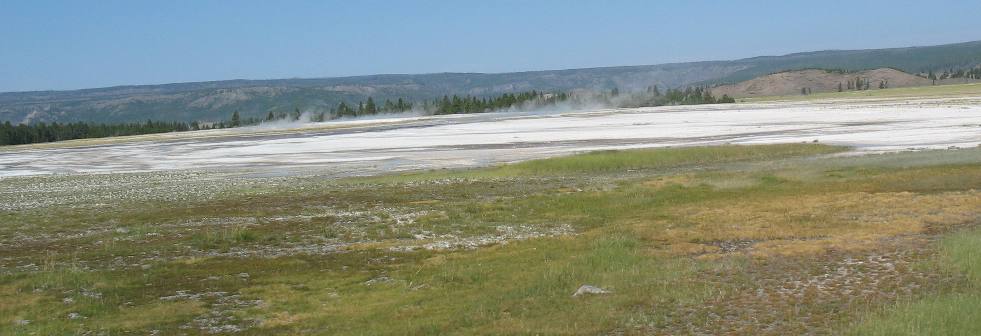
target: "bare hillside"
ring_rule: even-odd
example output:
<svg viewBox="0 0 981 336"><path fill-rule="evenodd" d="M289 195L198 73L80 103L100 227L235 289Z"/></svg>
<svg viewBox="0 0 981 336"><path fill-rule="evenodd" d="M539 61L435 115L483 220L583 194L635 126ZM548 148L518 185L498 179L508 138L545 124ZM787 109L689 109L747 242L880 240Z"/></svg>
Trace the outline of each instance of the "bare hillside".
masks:
<svg viewBox="0 0 981 336"><path fill-rule="evenodd" d="M851 72L845 72L814 69L782 72L760 77L734 84L718 86L712 89L713 94L717 96L726 95L733 97L745 97L801 94L803 89L811 93L838 91L840 86L842 90L854 90L857 81L858 89L866 88L873 90L882 87L904 87L932 85L932 80L889 68Z"/></svg>

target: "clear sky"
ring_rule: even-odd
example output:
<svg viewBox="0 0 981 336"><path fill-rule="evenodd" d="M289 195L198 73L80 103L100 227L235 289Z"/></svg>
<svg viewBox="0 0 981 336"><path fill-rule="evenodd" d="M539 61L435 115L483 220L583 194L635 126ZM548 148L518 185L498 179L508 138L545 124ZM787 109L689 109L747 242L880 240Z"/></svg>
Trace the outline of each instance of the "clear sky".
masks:
<svg viewBox="0 0 981 336"><path fill-rule="evenodd" d="M981 39L981 1L593 1L336 1L38 1L0 0L0 91L88 88L129 84L147 84L244 78L253 79L345 76L384 73L499 72L728 59L815 50L892 47L960 42Z"/></svg>

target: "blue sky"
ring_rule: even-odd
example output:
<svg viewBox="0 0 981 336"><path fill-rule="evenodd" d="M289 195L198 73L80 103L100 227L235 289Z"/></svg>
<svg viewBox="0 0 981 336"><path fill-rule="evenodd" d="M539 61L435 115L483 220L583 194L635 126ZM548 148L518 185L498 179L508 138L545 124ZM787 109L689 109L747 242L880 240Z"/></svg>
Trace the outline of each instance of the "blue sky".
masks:
<svg viewBox="0 0 981 336"><path fill-rule="evenodd" d="M727 59L815 50L891 47L940 44L981 39L981 1L592 1L193 1L30 1L4 0L0 2L0 91L63 89L245 78L251 79L344 76L382 73L499 72Z"/></svg>

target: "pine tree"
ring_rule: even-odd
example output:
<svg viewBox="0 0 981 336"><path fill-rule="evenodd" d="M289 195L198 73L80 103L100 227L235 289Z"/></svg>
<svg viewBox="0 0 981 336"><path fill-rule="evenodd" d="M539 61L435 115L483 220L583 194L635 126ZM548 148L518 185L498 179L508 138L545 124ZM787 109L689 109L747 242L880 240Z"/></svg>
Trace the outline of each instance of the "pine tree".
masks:
<svg viewBox="0 0 981 336"><path fill-rule="evenodd" d="M343 102L340 102L336 109L336 115L339 117L345 117L354 116L355 114L353 110L346 103L342 101Z"/></svg>
<svg viewBox="0 0 981 336"><path fill-rule="evenodd" d="M231 118L230 127L238 127L241 125L240 120L240 115L238 111L236 109L233 114ZM153 123L152 122L148 120L148 125Z"/></svg>
<svg viewBox="0 0 981 336"><path fill-rule="evenodd" d="M448 114L452 113L451 108L452 110L452 104L448 97L449 96L444 95L442 99L438 104L437 114Z"/></svg>
<svg viewBox="0 0 981 336"><path fill-rule="evenodd" d="M377 113L377 108L372 98L368 97L367 101L364 107L364 113L369 115L373 115Z"/></svg>
<svg viewBox="0 0 981 336"><path fill-rule="evenodd" d="M5 121L1 127L0 125L0 145L8 145L13 144L13 127L9 121Z"/></svg>

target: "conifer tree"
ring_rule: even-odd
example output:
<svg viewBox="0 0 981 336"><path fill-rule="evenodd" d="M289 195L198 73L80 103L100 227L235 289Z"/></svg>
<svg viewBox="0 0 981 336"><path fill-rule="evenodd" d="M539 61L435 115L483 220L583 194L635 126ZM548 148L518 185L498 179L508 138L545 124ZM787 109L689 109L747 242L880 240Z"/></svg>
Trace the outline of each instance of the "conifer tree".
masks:
<svg viewBox="0 0 981 336"><path fill-rule="evenodd" d="M377 108L372 98L368 97L367 101L365 104L363 113L369 115L373 115L377 113Z"/></svg>

